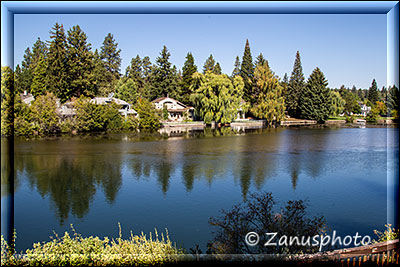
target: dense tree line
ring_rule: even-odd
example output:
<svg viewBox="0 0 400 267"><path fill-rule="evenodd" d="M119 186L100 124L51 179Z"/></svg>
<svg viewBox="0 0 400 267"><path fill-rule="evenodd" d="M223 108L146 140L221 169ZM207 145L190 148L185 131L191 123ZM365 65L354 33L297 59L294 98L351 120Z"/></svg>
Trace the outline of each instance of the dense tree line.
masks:
<svg viewBox="0 0 400 267"><path fill-rule="evenodd" d="M158 127L160 123L153 123L163 115L152 110L150 101L163 96L169 96L185 104L195 107L197 118L208 123L212 121L223 124L229 123L236 119L238 111L246 112L247 117L266 120L269 125L276 124L287 116L291 117L316 120L322 124L330 116L337 116L343 114L359 114L361 102L373 108L371 112L373 121L378 115L397 116L398 106L398 89L394 86L380 90L374 78L368 90L354 87L329 88L327 78L317 66L307 80L304 75L301 62L300 51L296 52L293 69L289 77L286 73L281 80L273 71L261 52L253 62L249 40L246 40L242 59L236 56L233 70L230 76L223 73L220 65L211 53L204 63L201 74L195 63L195 58L189 51L181 71L169 61L171 55L165 44L153 65L148 56L137 55L132 59L124 74L121 74L121 51L113 35L109 32L105 37L100 50L93 51L84 31L77 25L66 31L62 24L56 23L50 31L49 41L45 42L38 38L31 48L26 49L21 63L16 66L15 71L2 69L2 96L6 94L3 84L13 84L15 95L25 92L32 93L36 99L58 99L62 103L72 99L91 98L95 96L108 96L111 92L116 97L133 104L135 109L143 110L145 114L155 113L153 117L146 122L135 122L134 125L144 125ZM89 127L89 130L108 128L106 123L99 126ZM31 113L33 107L23 107L23 113ZM22 118L17 118L19 126L27 124ZM6 108L2 98L2 116ZM84 129L75 124L76 129Z"/></svg>

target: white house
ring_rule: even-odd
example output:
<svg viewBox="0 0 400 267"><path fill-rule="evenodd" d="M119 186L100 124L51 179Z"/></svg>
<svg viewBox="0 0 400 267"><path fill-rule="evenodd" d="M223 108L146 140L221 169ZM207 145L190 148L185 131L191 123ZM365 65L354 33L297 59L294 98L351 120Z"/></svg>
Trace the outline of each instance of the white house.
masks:
<svg viewBox="0 0 400 267"><path fill-rule="evenodd" d="M111 96L109 97L95 97L89 101L96 104L104 105L113 102L120 106L119 111L123 116L132 115L137 116L138 114L132 107L132 105L125 101L120 99L114 98Z"/></svg>
<svg viewBox="0 0 400 267"><path fill-rule="evenodd" d="M190 106L188 106L172 98L166 97L162 97L152 101L152 102L155 106L155 108L161 110L165 107L167 108L168 114L168 120L171 121L183 121L185 116L189 119L193 119L194 117L194 108Z"/></svg>
<svg viewBox="0 0 400 267"><path fill-rule="evenodd" d="M132 105L120 99L115 98L111 97L95 97L89 101L92 103L100 105L104 105L109 103L114 102L118 105L119 105L119 113L124 116L131 115L137 116L138 114L132 107ZM57 99L57 111L60 115L64 117L68 117L76 115L76 111L74 107L74 101L70 100L62 104L61 104L59 99Z"/></svg>
<svg viewBox="0 0 400 267"><path fill-rule="evenodd" d="M27 93L26 89L24 92L20 94L21 100L24 103L30 105L32 101L36 100L35 99L34 97L31 93Z"/></svg>
<svg viewBox="0 0 400 267"><path fill-rule="evenodd" d="M371 110L371 107L361 102L359 102L359 103L361 110L361 115L365 117Z"/></svg>

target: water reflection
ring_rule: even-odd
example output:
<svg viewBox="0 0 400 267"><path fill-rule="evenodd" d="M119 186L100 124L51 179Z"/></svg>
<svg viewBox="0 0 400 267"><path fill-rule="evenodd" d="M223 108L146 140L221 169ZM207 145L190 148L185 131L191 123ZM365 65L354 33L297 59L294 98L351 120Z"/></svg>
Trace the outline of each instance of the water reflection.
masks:
<svg viewBox="0 0 400 267"><path fill-rule="evenodd" d="M160 133L146 133L142 136L137 134L113 135L81 139L77 138L50 140L17 141L15 151L15 185L17 190L22 178L26 180L32 189L37 191L44 198L48 197L60 224L64 223L71 214L81 219L88 214L95 195L102 191L109 206L113 205L124 183L122 172L128 179L156 181L164 197L171 189L171 180L175 179L183 185L187 193L191 193L199 180L205 181L211 186L216 181L222 179L229 181L233 179L240 188L244 201L253 185L258 191L273 177L289 177L293 191L298 187L299 179L303 174L316 179L325 172L331 151L349 148L343 136L336 136L335 130L317 129L260 129L244 132L225 128L214 130L207 128L203 130L190 132L180 139L168 139ZM360 140L356 134L352 141Z"/></svg>
<svg viewBox="0 0 400 267"><path fill-rule="evenodd" d="M39 142L31 146L26 147L25 153L21 154L17 151L15 168L17 172L17 180L21 176L25 176L31 188L36 188L36 190L43 198L48 196L55 211L57 218L59 218L60 224L67 220L70 213L80 218L84 217L89 211L90 205L98 189L102 189L108 203L113 203L122 184L121 177L121 154L110 151L107 145L102 148L96 149L89 145L63 141L55 142L51 141L50 143Z"/></svg>

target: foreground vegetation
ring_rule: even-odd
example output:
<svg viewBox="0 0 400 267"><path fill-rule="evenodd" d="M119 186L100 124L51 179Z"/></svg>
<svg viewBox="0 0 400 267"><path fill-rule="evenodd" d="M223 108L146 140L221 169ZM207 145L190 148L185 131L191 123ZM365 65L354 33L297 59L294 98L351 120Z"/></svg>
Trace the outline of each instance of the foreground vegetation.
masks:
<svg viewBox="0 0 400 267"><path fill-rule="evenodd" d="M167 263L176 262L177 255L184 254L182 250L178 249L173 245L168 236L168 232L159 236L156 231L148 237L143 233L139 236L131 234L130 239L122 239L121 232L119 238L114 239L94 237L92 236L84 238L74 230L71 225L73 233L72 237L67 231L61 238L56 234L52 241L34 244L32 249L28 249L23 253L13 255L12 250L1 235L1 265L50 266L119 266L156 265Z"/></svg>
<svg viewBox="0 0 400 267"><path fill-rule="evenodd" d="M286 261L292 259L292 255L316 254L320 248L305 244L295 244L287 245L277 244L267 247L263 245L271 238L263 233L275 233L279 236L322 236L327 234L327 226L325 218L321 216L310 217L307 213L307 203L302 200L288 201L284 207L276 207L276 202L270 192L262 192L249 195L245 202L235 205L229 210L222 210L220 216L209 218L209 224L214 228L213 237L207 245L207 251L203 253L198 245L188 251L176 247L169 238L168 231L159 235L157 231L147 237L142 231L141 235L134 235L131 231L129 239L123 239L121 227L119 223L119 237L114 239L94 237L83 237L71 226L72 234L66 231L62 237L55 233L51 241L33 244L33 248L28 249L24 252L16 253L1 235L1 265L11 265L38 266L42 265L59 266L121 266L158 265L169 263L177 263L183 261L194 261L202 258L214 260L262 260L259 255L270 254L276 256L275 260ZM372 244L398 239L400 235L400 231L387 224L384 232L373 230L377 238L372 240ZM260 233L259 246L250 246L245 240L246 233L255 232ZM332 251L335 247L327 245L323 251ZM11 244L15 244L16 237L15 233Z"/></svg>

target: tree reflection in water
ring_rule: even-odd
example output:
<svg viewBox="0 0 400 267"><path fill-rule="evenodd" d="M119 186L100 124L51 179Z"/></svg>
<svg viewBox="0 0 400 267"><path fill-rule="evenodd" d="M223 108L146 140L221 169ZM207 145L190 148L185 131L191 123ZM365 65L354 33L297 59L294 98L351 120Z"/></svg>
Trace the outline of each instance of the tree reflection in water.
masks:
<svg viewBox="0 0 400 267"><path fill-rule="evenodd" d="M52 140L18 141L15 157L15 186L19 186L21 177L26 177L31 187L35 187L42 197L49 196L57 217L61 224L68 219L69 213L81 219L88 213L94 197L99 190L103 192L108 203L113 204L122 185L122 170L126 165L128 172L127 176L137 180L146 179L156 179L164 196L169 192L171 179L175 178L181 181L188 193L192 191L197 180L205 180L211 186L215 180L224 178L233 179L241 188L243 200L247 200L247 195L252 185L260 191L264 185L266 180L282 173L281 168L291 177L293 190L297 187L299 175L303 172L313 177L318 177L324 164L324 154L317 152L324 150L329 134L297 135L296 131L279 128L275 129L262 129L247 131L245 137L242 131L237 131L230 128L213 129L207 128L203 130L183 134L182 137L167 139L165 135L157 133L135 133L120 135L87 136L76 138L63 138Z"/></svg>

